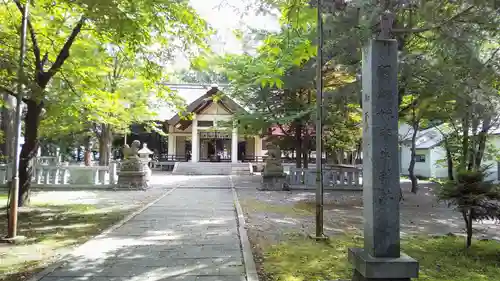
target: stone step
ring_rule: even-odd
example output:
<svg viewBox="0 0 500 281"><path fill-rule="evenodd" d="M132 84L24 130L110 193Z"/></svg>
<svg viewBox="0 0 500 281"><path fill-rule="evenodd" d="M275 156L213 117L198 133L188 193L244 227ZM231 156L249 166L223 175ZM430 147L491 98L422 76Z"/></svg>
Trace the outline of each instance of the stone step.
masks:
<svg viewBox="0 0 500 281"><path fill-rule="evenodd" d="M177 162L172 173L172 174L177 175L249 175L251 171L249 163L224 163L202 162L197 163L187 162Z"/></svg>

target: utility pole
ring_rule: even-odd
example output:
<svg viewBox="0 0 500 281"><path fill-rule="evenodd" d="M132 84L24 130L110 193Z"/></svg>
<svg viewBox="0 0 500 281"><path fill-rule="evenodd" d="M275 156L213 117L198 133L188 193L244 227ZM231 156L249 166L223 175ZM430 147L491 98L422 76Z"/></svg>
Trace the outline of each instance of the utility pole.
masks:
<svg viewBox="0 0 500 281"><path fill-rule="evenodd" d="M324 59L323 52L324 38L323 17L323 9L326 8L331 15L336 10L345 8L345 0L310 0L310 5L317 8L317 59L316 68L316 109L317 113L316 124L316 179L317 186L316 191L316 231L315 236L310 237L317 240L323 240L328 238L324 234L324 194L323 171L323 165L322 161L323 151L323 141L322 143L323 130L323 64Z"/></svg>
<svg viewBox="0 0 500 281"><path fill-rule="evenodd" d="M26 52L26 45L27 27L29 12L29 0L27 0L25 4L22 19L22 24L20 38L20 53L18 73L17 91L16 114L15 124L16 132L14 144L14 158L12 164L12 179L10 203L10 208L7 240L14 241L20 238L17 234L18 205L19 197L19 173L20 151L21 126L22 110L22 103L24 87L23 85L24 77L24 63Z"/></svg>
<svg viewBox="0 0 500 281"><path fill-rule="evenodd" d="M323 120L323 77L322 73L323 63L323 22L322 9L323 7L322 0L311 0L310 5L317 8L317 44L316 71L316 131L315 135L316 137L316 182L317 186L316 191L316 215L315 219L316 227L315 234L310 236L312 239L323 240L327 238L322 231L324 230L323 223L323 212L324 208L323 199L324 195L322 155L323 155L322 142Z"/></svg>
<svg viewBox="0 0 500 281"><path fill-rule="evenodd" d="M323 31L322 0L317 0L317 37L318 41L317 58L317 63L316 92L316 109L317 113L316 128L316 170L317 174L316 179L317 184L316 197L316 238L324 238L323 227L323 214L324 208L323 204L324 188L323 183L322 146L323 112L323 77L322 73L323 57Z"/></svg>

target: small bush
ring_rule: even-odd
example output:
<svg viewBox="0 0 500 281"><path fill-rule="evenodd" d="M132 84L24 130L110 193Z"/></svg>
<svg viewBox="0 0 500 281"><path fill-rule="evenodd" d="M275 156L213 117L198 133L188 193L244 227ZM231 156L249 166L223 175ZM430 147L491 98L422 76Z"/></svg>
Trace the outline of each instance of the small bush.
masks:
<svg viewBox="0 0 500 281"><path fill-rule="evenodd" d="M441 187L437 194L439 199L448 203L448 206L454 206L462 215L466 226L467 236L467 247L470 247L472 241L473 221L479 221L487 219L500 219L500 188L491 181L485 181L486 175L484 170L478 171L461 171L457 173L456 180L451 181L447 181L441 184Z"/></svg>

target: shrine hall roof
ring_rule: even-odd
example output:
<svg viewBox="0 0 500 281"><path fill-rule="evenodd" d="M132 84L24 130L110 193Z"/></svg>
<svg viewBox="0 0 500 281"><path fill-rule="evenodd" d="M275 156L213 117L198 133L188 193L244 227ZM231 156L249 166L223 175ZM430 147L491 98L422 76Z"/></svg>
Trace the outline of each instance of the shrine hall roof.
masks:
<svg viewBox="0 0 500 281"><path fill-rule="evenodd" d="M192 83L188 84L176 84L166 83L165 85L169 87L176 95L180 99L179 102L190 111L198 107L198 103L202 102L205 97L212 95L218 92L224 92L225 89L228 89L228 85L202 84L196 84ZM167 121L175 119L179 112L177 110L174 106L170 104L157 102L151 107L158 115L154 118L159 121ZM224 98L227 103L232 105L231 108L243 108L235 101L225 93Z"/></svg>
<svg viewBox="0 0 500 281"><path fill-rule="evenodd" d="M182 101L182 102L186 107L207 93L211 89L211 85L199 84L170 84L166 84ZM171 105L158 103L153 110L159 115L155 118L162 121L167 121L174 117L178 113L175 107ZM218 89L223 92L223 87L219 86Z"/></svg>

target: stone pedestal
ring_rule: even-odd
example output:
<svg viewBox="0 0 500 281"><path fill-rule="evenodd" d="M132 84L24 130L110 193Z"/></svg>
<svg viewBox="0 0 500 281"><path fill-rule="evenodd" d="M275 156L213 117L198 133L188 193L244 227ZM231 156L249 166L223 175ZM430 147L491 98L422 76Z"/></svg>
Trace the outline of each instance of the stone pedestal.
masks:
<svg viewBox="0 0 500 281"><path fill-rule="evenodd" d="M352 281L409 281L413 278L418 278L419 263L414 259L406 255L402 254L397 258L374 258L363 249L355 248L350 248L348 254L349 262L354 265L354 269Z"/></svg>
<svg viewBox="0 0 500 281"><path fill-rule="evenodd" d="M118 184L117 182L116 188L125 189L145 189L149 188L149 180L145 171L120 171L118 174Z"/></svg>
<svg viewBox="0 0 500 281"><path fill-rule="evenodd" d="M287 181L286 178L286 174L280 174L276 175L263 175L262 178L261 187L257 189L259 190L264 191L278 191L289 190L289 186Z"/></svg>
<svg viewBox="0 0 500 281"><path fill-rule="evenodd" d="M392 39L372 40L363 50L362 86L363 128L363 201L364 231L364 249L349 249L349 259L354 267L353 281L408 281L412 278L418 277L418 262L400 252L400 223L399 198L400 192L398 138L398 98L397 41Z"/></svg>
<svg viewBox="0 0 500 281"><path fill-rule="evenodd" d="M149 188L150 170L145 163L144 159L138 157L139 152L138 148L140 145L139 141L135 140L130 148L125 145L124 152L125 159L120 168L120 172L118 174L118 182L115 188L132 189L145 189ZM146 155L146 160L148 154L146 153L141 153ZM144 148L147 149L147 146Z"/></svg>

